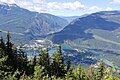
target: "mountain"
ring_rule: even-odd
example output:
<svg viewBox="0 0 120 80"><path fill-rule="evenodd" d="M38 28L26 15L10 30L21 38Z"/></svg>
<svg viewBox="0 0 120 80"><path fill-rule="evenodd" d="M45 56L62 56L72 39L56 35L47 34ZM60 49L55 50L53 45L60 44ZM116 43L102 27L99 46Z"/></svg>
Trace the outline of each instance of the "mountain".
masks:
<svg viewBox="0 0 120 80"><path fill-rule="evenodd" d="M77 16L62 16L60 17L66 19L69 23L78 18L87 16L89 14L83 14L85 15Z"/></svg>
<svg viewBox="0 0 120 80"><path fill-rule="evenodd" d="M54 34L52 40L54 41L52 42L59 43L63 43L64 40L74 40L80 38L87 39L91 39L95 38L93 36L93 30L95 30L94 33L97 30L101 30L110 32L114 31L119 30L120 24L120 11L112 11L106 12L108 11L102 11L104 12L99 12L91 14L87 16L79 18L73 21L68 25L61 31L57 33ZM60 42L61 41L63 42Z"/></svg>
<svg viewBox="0 0 120 80"><path fill-rule="evenodd" d="M74 20L80 17L81 16L62 16L60 17L66 19L69 23Z"/></svg>
<svg viewBox="0 0 120 80"><path fill-rule="evenodd" d="M64 29L64 26L68 24L67 20L61 18L50 14L44 13L32 12L25 9L21 8L15 4L12 4L0 3L0 29L1 33L0 34L3 35L8 31L12 34L12 37L14 34L14 41L16 42L17 40L22 42L27 41L33 39L37 36L45 35L51 33L53 33L62 29L63 27Z"/></svg>
<svg viewBox="0 0 120 80"><path fill-rule="evenodd" d="M54 34L48 37L50 39L55 43L60 44L68 48L79 51L79 52L84 51L86 54L86 49L88 53L89 52L90 52L95 55L97 55L93 57L98 60L98 61L102 59L105 63L109 64L114 63L114 64L119 66L120 69L120 63L119 65L120 57L120 11L103 11L99 12L93 13L83 17L78 18L73 21L68 25L61 31ZM75 61L78 62L79 62L79 60ZM92 57L94 56L89 56Z"/></svg>
<svg viewBox="0 0 120 80"><path fill-rule="evenodd" d="M71 43L71 46L76 45L79 49L79 47L84 46L84 48L97 49L108 50L113 51L118 53L120 52L119 48L120 50L120 32L119 34L120 28L120 11L104 11L100 12L94 13L84 17L79 18L73 21L68 25L61 31L54 34L50 37L53 42L55 43L62 44L66 44Z"/></svg>

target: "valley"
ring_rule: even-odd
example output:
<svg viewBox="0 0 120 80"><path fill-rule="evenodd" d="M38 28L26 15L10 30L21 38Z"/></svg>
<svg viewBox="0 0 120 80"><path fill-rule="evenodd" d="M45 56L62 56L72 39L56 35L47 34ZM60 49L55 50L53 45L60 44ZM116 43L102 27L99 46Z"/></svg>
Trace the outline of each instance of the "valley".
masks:
<svg viewBox="0 0 120 80"><path fill-rule="evenodd" d="M1 37L2 35L5 40L6 33L9 31L11 35L11 39L13 43L14 42L18 49L20 46L17 45L23 44L23 48L29 57L32 57L36 55L38 56L40 54L40 50L43 48L49 48L50 54L52 54L56 52L55 50L59 44L60 45L62 46L63 54L65 59L71 59L72 64L74 65L78 65L80 64L86 67L97 64L97 62L101 61L105 62L108 66L113 66L114 64L117 69L120 69L120 62L119 64L120 58L120 33L119 35L120 29L120 11L103 11L90 14L86 14L81 16L72 16L68 17L62 16L56 16L51 14L34 12L21 8L22 7L12 5L10 6L7 4L0 4L0 35Z"/></svg>

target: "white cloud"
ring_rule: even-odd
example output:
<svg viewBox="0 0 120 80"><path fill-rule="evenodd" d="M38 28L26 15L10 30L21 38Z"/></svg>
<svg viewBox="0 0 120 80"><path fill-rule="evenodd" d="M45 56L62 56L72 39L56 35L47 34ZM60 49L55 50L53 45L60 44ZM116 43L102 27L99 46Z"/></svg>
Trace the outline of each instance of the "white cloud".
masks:
<svg viewBox="0 0 120 80"><path fill-rule="evenodd" d="M33 1L25 0L19 0L19 2L17 2L17 6L18 5L23 8L27 9L31 11L43 12L47 12L47 7L46 9L47 5L46 7L47 2L46 4L45 0L31 0Z"/></svg>
<svg viewBox="0 0 120 80"><path fill-rule="evenodd" d="M115 4L120 5L120 0L113 0L109 3L111 4Z"/></svg>
<svg viewBox="0 0 120 80"><path fill-rule="evenodd" d="M0 2L8 3L13 4L16 2L13 0L0 0Z"/></svg>
<svg viewBox="0 0 120 80"><path fill-rule="evenodd" d="M47 7L49 8L58 9L62 9L63 5L62 7L61 4L56 2L49 2L51 3L47 3Z"/></svg>
<svg viewBox="0 0 120 80"><path fill-rule="evenodd" d="M13 4L13 3L16 4L21 7L32 11L42 12L46 13L44 12L48 13L49 11L51 13L59 10L64 11L64 10L68 10L77 11L75 10L79 11L77 10L82 11L95 11L108 10L112 10L112 9L108 7L109 8L103 9L96 6L88 6L83 4L79 1L78 0L73 2L62 2L64 3L56 2L47 2L44 0L0 0L0 2L3 2ZM113 3L113 1L114 1L115 4L115 1L118 3L118 1L119 1L120 4L120 0L118 0L114 0L111 2Z"/></svg>
<svg viewBox="0 0 120 80"><path fill-rule="evenodd" d="M38 4L45 3L45 0L32 0L32 2Z"/></svg>
<svg viewBox="0 0 120 80"><path fill-rule="evenodd" d="M22 7L26 7L25 8L27 7L34 6L32 3L24 0L25 1L22 0L20 1L19 1L18 5Z"/></svg>
<svg viewBox="0 0 120 80"><path fill-rule="evenodd" d="M91 11L96 11L94 12L99 11L109 11L114 10L110 7L104 8L105 9L101 8L100 8L96 6L93 6L88 9Z"/></svg>
<svg viewBox="0 0 120 80"><path fill-rule="evenodd" d="M57 9L62 10L82 10L86 9L86 6L81 4L79 1L71 2L66 2L62 3L56 2L47 2L44 0L31 0L33 1L27 0L0 0L0 2L11 3L9 4L15 3L19 6L30 10L37 10L38 12L52 10L50 11L59 10Z"/></svg>
<svg viewBox="0 0 120 80"><path fill-rule="evenodd" d="M114 9L110 8L112 7L108 7L107 6L106 11L110 11Z"/></svg>
<svg viewBox="0 0 120 80"><path fill-rule="evenodd" d="M64 3L52 2L47 3L48 7L48 8L59 9L65 9L68 10L66 9L71 10L79 10L83 9L83 11L86 7L86 6L81 4L79 1L74 1L76 2L66 2Z"/></svg>

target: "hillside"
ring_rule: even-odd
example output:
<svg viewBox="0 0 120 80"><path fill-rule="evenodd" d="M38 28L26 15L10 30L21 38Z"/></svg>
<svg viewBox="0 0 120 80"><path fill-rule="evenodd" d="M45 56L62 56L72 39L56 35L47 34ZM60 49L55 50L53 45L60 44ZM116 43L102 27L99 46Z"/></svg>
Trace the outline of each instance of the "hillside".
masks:
<svg viewBox="0 0 120 80"><path fill-rule="evenodd" d="M69 47L74 50L77 50L78 52L85 51L85 52L85 53L90 52L93 54L97 55L93 57L98 60L102 60L106 62L107 63L108 61L113 63L114 64L119 66L120 67L119 61L120 61L120 28L120 11L103 11L101 12L94 13L84 17L79 18L73 21L61 31L54 34L49 37L54 43L61 44L61 45ZM85 49L86 50L88 51L86 52Z"/></svg>
<svg viewBox="0 0 120 80"><path fill-rule="evenodd" d="M92 49L103 49L108 50L119 51L119 49L120 45L117 43L120 43L120 37L119 33L120 29L120 11L104 11L100 12L94 13L84 17L79 18L73 21L61 31L52 35L52 40L54 43L63 44L64 42L69 40L75 43L78 42L80 42L80 44L77 43L78 45L83 44L83 45ZM97 37L95 36L98 36L102 39L100 39ZM106 46L108 47L105 47Z"/></svg>
<svg viewBox="0 0 120 80"><path fill-rule="evenodd" d="M112 11L110 12L102 12L94 13L85 17L82 17L77 19L73 21L61 31L55 34L54 35L53 39L52 40L57 43L61 42L59 41L70 40L74 40L79 38L88 39L93 38L93 36L92 38L93 34L89 32L91 31L92 33L92 30L96 29L97 30L102 30L113 31L119 29L120 25L120 16L119 11Z"/></svg>
<svg viewBox="0 0 120 80"><path fill-rule="evenodd" d="M21 8L15 4L12 4L0 3L0 31L4 32L0 34L4 35L4 33L8 31L12 33L15 37L13 38L17 38L15 40L13 39L16 43L17 40L21 40L22 42L33 39L37 36L45 35L51 33L61 30L64 26L68 24L67 20L61 18L50 14L44 13L42 13L32 12L25 9ZM27 40L24 40L25 39Z"/></svg>

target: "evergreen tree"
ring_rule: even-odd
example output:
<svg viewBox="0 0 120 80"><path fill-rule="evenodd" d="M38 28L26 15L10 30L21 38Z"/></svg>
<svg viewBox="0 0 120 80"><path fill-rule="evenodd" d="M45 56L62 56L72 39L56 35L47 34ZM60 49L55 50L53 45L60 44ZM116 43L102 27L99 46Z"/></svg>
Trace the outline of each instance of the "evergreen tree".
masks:
<svg viewBox="0 0 120 80"><path fill-rule="evenodd" d="M96 77L96 69L92 66L91 65L87 71L87 76L89 80L97 80Z"/></svg>
<svg viewBox="0 0 120 80"><path fill-rule="evenodd" d="M49 66L50 61L49 60L48 48L44 49L46 48L42 49L40 54L39 55L38 64L42 65L40 66L46 66L44 67Z"/></svg>
<svg viewBox="0 0 120 80"><path fill-rule="evenodd" d="M27 54L23 51L23 48L21 44L19 48L17 51L17 69L20 71L24 71L26 73L28 69L27 64L28 62L27 58Z"/></svg>
<svg viewBox="0 0 120 80"><path fill-rule="evenodd" d="M0 42L0 48L4 50L2 51L6 51L6 47L4 41L3 42L3 37L1 37Z"/></svg>
<svg viewBox="0 0 120 80"><path fill-rule="evenodd" d="M40 54L39 55L38 64L44 67L45 68L44 70L47 76L48 73L50 75L51 74L50 71L50 60L48 50L48 48L44 49L42 49Z"/></svg>
<svg viewBox="0 0 120 80"><path fill-rule="evenodd" d="M34 77L33 80L42 80L42 79L45 75L44 71L44 67L37 65L36 65L34 69L35 69L34 73Z"/></svg>
<svg viewBox="0 0 120 80"><path fill-rule="evenodd" d="M28 65L27 74L29 75L33 75L34 73L34 69L37 63L36 56L34 56L34 59L30 61L29 61Z"/></svg>
<svg viewBox="0 0 120 80"><path fill-rule="evenodd" d="M67 71L66 76L65 74L65 79L68 80L74 80L74 78L75 80L74 75L72 71Z"/></svg>
<svg viewBox="0 0 120 80"><path fill-rule="evenodd" d="M71 63L69 59L66 63L66 67L67 67L66 71L69 71L71 67Z"/></svg>
<svg viewBox="0 0 120 80"><path fill-rule="evenodd" d="M87 78L85 71L81 68L80 64L75 71L74 69L74 72L75 80L88 80L88 76Z"/></svg>
<svg viewBox="0 0 120 80"><path fill-rule="evenodd" d="M97 69L97 76L96 74L97 80L102 80L104 76L105 72L105 66L104 62L101 61L100 64Z"/></svg>
<svg viewBox="0 0 120 80"><path fill-rule="evenodd" d="M10 68L6 65L5 64L5 63L8 57L7 56L3 56L5 57L0 58L0 80L2 80L4 76L5 77L9 72L6 73L6 71ZM0 52L1 52L1 51L0 50Z"/></svg>
<svg viewBox="0 0 120 80"><path fill-rule="evenodd" d="M7 65L12 67L11 70L12 71L16 71L17 67L17 51L15 47L14 49L14 45L13 45L11 41L10 43L10 33L8 31L7 36L6 49L6 53L8 57L7 61L6 62Z"/></svg>
<svg viewBox="0 0 120 80"><path fill-rule="evenodd" d="M51 65L53 70L52 73L52 75L55 75L57 77L65 76L65 70L64 66L65 68L64 60L62 55L61 46L60 47L59 45L58 50L56 54L54 54L53 61Z"/></svg>

